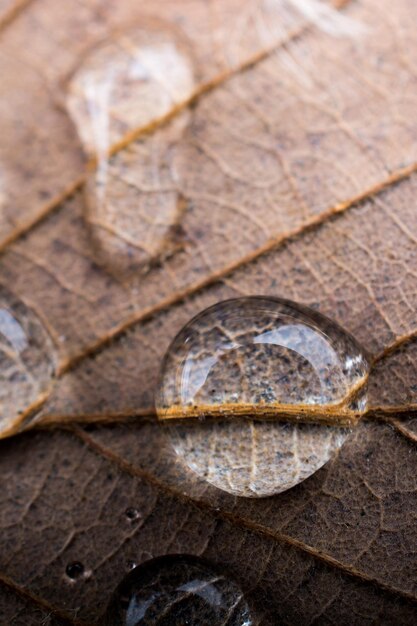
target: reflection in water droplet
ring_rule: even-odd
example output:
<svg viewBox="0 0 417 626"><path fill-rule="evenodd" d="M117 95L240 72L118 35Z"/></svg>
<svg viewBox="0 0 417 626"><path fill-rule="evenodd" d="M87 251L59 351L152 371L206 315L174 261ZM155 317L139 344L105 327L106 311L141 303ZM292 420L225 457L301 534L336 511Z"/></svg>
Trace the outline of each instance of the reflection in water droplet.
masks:
<svg viewBox="0 0 417 626"><path fill-rule="evenodd" d="M48 334L40 321L32 311L8 290L0 285L0 433L4 434L17 428L23 414L32 406L41 400L44 393L48 388L55 369L55 358L54 347Z"/></svg>
<svg viewBox="0 0 417 626"><path fill-rule="evenodd" d="M116 590L106 615L105 626L182 626L187 625L194 626L249 626L253 624L248 606L242 592L236 584L215 567L202 559L187 555L169 555L148 561L129 573Z"/></svg>
<svg viewBox="0 0 417 626"><path fill-rule="evenodd" d="M166 421L177 454L196 473L218 487L233 494L254 497L272 495L294 486L319 469L343 443L349 431L347 426L356 423L356 414L364 410L366 403L366 383L369 370L368 361L356 341L338 325L315 311L285 300L261 297L232 300L220 303L202 312L183 328L171 344L163 364L157 403L158 416Z"/></svg>
<svg viewBox="0 0 417 626"><path fill-rule="evenodd" d="M22 327L19 323L7 309L3 308L0 311L0 333L11 345L16 352L20 353L28 347L27 339Z"/></svg>

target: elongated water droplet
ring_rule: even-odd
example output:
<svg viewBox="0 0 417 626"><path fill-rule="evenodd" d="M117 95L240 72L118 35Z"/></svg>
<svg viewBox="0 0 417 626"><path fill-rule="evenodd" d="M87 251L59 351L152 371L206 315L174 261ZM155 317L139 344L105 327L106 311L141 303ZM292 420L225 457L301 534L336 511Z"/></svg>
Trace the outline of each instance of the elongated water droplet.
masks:
<svg viewBox="0 0 417 626"><path fill-rule="evenodd" d="M0 285L0 434L5 435L10 432L16 432L30 410L35 408L42 400L50 384L55 368L55 352L53 344L43 325L34 312L8 290Z"/></svg>
<svg viewBox="0 0 417 626"><path fill-rule="evenodd" d="M342 444L366 404L366 385L369 369L367 358L353 337L332 321L317 312L292 302L275 298L249 297L222 302L200 313L183 328L172 343L164 360L156 403L159 417L167 424L177 454L196 473L218 487L233 494L254 497L272 495L288 489L308 477L323 465Z"/></svg>
<svg viewBox="0 0 417 626"><path fill-rule="evenodd" d="M182 626L186 625L195 626L251 626L253 622L250 616L250 611L242 592L233 580L229 578L207 561L190 555L167 555L146 562L129 573L118 587L111 602L106 615L105 626Z"/></svg>
<svg viewBox="0 0 417 626"><path fill-rule="evenodd" d="M68 83L67 106L86 151L97 156L97 169L89 174L86 189L85 217L90 229L92 249L98 262L117 274L131 277L148 271L151 266L181 249L184 241L177 236L185 205L177 189L176 177L171 163L173 146L181 139L190 118L189 111L184 111L157 131L143 134L144 130L163 118L190 98L195 88L193 60L188 48L171 26L160 21L144 20L141 25L123 32L93 48ZM139 139L131 140L128 147L110 156L113 147L130 133L134 133L141 131Z"/></svg>

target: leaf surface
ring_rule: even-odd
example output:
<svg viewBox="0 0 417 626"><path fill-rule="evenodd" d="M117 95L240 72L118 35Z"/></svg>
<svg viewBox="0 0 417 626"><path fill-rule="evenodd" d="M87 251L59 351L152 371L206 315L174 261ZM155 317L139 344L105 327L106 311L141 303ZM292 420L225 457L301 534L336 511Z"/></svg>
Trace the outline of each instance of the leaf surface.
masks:
<svg viewBox="0 0 417 626"><path fill-rule="evenodd" d="M298 19L264 33L265 16L256 5L236 2L206 3L163 0L156 19L151 3L122 3L87 2L74 11L47 0L38 0L16 12L0 37L0 59L7 91L4 121L5 201L2 224L5 249L0 261L3 401L2 436L33 426L56 426L24 433L0 443L0 624L98 624L112 591L131 567L159 554L186 552L204 556L228 569L245 591L258 624L412 624L417 617L415 506L417 490L415 353L417 141L414 120L416 90L415 6L411 0L354 2L343 12L366 28L359 36L334 38ZM312 306L339 322L363 344L373 363L369 384L370 409L333 460L304 482L278 496L254 501L222 493L183 468L154 417L153 400L160 361L172 337L192 315L220 299L251 294L282 296ZM108 141L106 204L99 201L100 182L90 170L87 191L78 189L59 202L85 176L83 151L65 107L70 93L77 106L69 107L89 155L97 152L83 90L74 89L74 77L100 73L100 42L114 41L142 19L186 49L196 83L166 110L138 117L117 98ZM83 572L72 580L66 566L81 561ZM138 512L133 521L125 512L132 507ZM23 45L31 31L32 47ZM13 309L16 325L6 314Z"/></svg>
<svg viewBox="0 0 417 626"><path fill-rule="evenodd" d="M63 198L79 186L84 177L83 166L84 159L79 140L65 109L70 78L82 62L105 39L133 24L146 25L159 22L169 41L185 40L189 56L196 68L196 93L203 85L220 80L243 65L252 62L300 30L307 20L290 6L283 20L273 4L258 8L250 0L241 3L231 0L226 3L214 2L210 7L197 1L163 0L156 11L154 2L134 3L126 0L110 5L103 0L85 2L75 10L72 6L59 4L51 0L42 0L28 4L18 1L4 4L4 26L14 17L13 24L4 30L0 44L0 69L5 97L2 104L1 129L3 139L0 152L1 176L0 209L1 213L0 246L7 244L44 216ZM146 119L129 119L134 126L125 123L109 140L115 142L132 131L141 132L141 124L146 126L154 121L152 115ZM77 89L81 100L87 95L77 86L72 85L71 94ZM238 6L240 17L238 24L234 25ZM83 136L81 121L78 126ZM186 101L191 92L183 97Z"/></svg>

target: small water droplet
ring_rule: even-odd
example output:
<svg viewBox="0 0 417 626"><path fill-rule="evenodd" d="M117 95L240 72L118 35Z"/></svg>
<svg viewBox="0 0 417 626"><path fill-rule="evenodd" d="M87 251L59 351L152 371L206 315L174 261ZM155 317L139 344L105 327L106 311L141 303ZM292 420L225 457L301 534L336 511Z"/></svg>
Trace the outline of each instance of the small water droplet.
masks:
<svg viewBox="0 0 417 626"><path fill-rule="evenodd" d="M156 404L159 417L166 423L176 452L192 470L219 488L237 495L255 497L273 495L291 487L305 479L321 467L344 442L358 415L366 407L366 383L370 365L363 351L353 337L337 324L317 312L292 302L276 298L248 297L218 303L199 314L182 329L169 348L163 363Z"/></svg>
<svg viewBox="0 0 417 626"><path fill-rule="evenodd" d="M55 369L56 358L55 349L49 335L41 322L34 312L6 288L0 285L0 376L2 381L1 398L0 431L4 434L9 431L13 432L18 429L24 416L41 401L51 382Z"/></svg>
<svg viewBox="0 0 417 626"><path fill-rule="evenodd" d="M218 626L252 626L253 622L247 602L237 584L216 567L204 560L191 555L168 555L145 562L127 575L117 589L110 603L105 620L105 626L183 626L187 624L191 626L203 625Z"/></svg>
<svg viewBox="0 0 417 626"><path fill-rule="evenodd" d="M125 514L126 518L132 523L139 520L142 516L139 510L133 507L130 507L126 509Z"/></svg>
<svg viewBox="0 0 417 626"><path fill-rule="evenodd" d="M76 562L69 563L66 568L66 574L71 580L75 580L81 577L84 573L84 566L81 562L75 561Z"/></svg>

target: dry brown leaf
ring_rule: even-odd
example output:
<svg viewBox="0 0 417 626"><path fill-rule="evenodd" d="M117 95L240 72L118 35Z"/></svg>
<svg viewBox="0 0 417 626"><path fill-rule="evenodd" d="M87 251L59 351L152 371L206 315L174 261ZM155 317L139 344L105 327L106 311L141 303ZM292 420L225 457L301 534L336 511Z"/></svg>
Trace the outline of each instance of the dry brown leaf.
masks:
<svg viewBox="0 0 417 626"><path fill-rule="evenodd" d="M302 484L271 499L253 500L234 498L211 487L188 472L175 460L157 424L152 422L94 430L81 436L95 449L110 456L122 466L126 465L159 480L161 485L169 485L172 490L186 494L202 506L206 505L214 512L248 528L256 528L260 534L275 538L278 542L296 546L300 551L312 554L359 579L372 581L381 588L390 587L405 595L414 593L412 544L417 540L412 520L415 503L414 489L415 455L410 452L410 444L389 426L378 423L363 422L341 449L339 457ZM398 472L404 462L400 485L397 481ZM404 562L400 565L399 553L404 549Z"/></svg>
<svg viewBox="0 0 417 626"><path fill-rule="evenodd" d="M96 222L103 218L94 191L87 208L82 193L75 194L6 251L0 260L0 280L6 291L2 310L13 310L23 335L50 339L15 346L6 333L10 319L1 317L2 349L19 368L21 395L9 394L12 369L4 369L7 411L2 434L17 432L22 426L72 420L119 420L127 423L28 433L1 443L0 624L98 624L112 590L132 565L167 552L193 552L228 568L247 594L257 624L412 624L417 619L415 502L417 490L415 407L414 373L416 288L415 281L417 158L413 110L416 88L413 1L353 3L348 15L367 24L370 31L359 39L331 39L319 32L305 32L286 47L220 83L221 74L231 69L222 56L210 58L211 40L201 34L217 32L216 50L224 52L236 5L221 3L231 11L209 31L195 0L180 9L200 67L212 72L197 80L220 82L185 111L187 127L171 139L177 119L130 143L110 160L109 194L116 216L110 241L98 236ZM370 382L371 414L358 425L335 459L297 487L278 496L254 502L224 494L185 470L174 456L165 435L151 415L156 378L162 354L179 328L198 310L222 298L249 293L279 295L312 305L340 322L359 339L375 360ZM56 120L58 131L45 134L51 146L40 161L35 140L24 163L17 153L12 171L17 217L7 232L10 239L49 208L35 197L44 188L53 200L81 175L82 156L64 111L51 107L57 84L92 45L125 19L131 3L87 3L72 12L49 0L39 0L26 8L4 31L0 47L10 91L7 127L25 111L20 137L40 137L39 116ZM176 188L163 197L167 218L164 228L142 231L134 216L135 198L146 214L142 167L155 144ZM150 247L143 258L133 258L141 276L133 275L125 234L131 226L137 237L148 231ZM238 48L236 68L262 52L258 35ZM159 6L164 21L171 23L179 3L167 0ZM84 573L73 581L65 574L68 563L83 561ZM33 96L33 108L18 102L24 82ZM123 168L133 182L132 187L117 186ZM18 193L27 195L20 223ZM138 511L133 523L125 513L130 506ZM23 44L33 29L32 51ZM66 148L56 157L61 135ZM145 160L135 169L136 154ZM55 37L45 37L53 23ZM30 186L21 185L28 171Z"/></svg>
<svg viewBox="0 0 417 626"><path fill-rule="evenodd" d="M407 59L402 53L393 58L392 50L396 45L396 33L385 14L374 20L374 7L365 5L352 13L358 24L367 24L368 32L336 42L313 34L297 39L252 69L238 75L199 101L191 114L183 140L179 134L173 146L174 129L165 128L147 138L141 138L103 164L90 178L86 215L97 249L97 258L111 269L137 275L143 289L143 271L150 263L163 260L162 247L169 254L174 246L166 243L169 227L180 222L187 249L166 264L158 285L163 281L167 265L175 277L177 288L183 288L197 272L204 274L218 272L224 264L234 264L237 249L240 255L251 254L256 247L268 246L271 238L279 238L319 218L330 208L341 211L353 196L359 197L381 183L381 170L388 178L396 171L415 162L411 104L416 84L409 74L396 87L391 78L393 72L404 73ZM408 12L401 7L401 47L413 59L413 34L407 30ZM165 202L162 198L160 213L156 208L167 188L181 209L167 221ZM143 152L147 160L148 184L143 185ZM101 118L97 114L91 122L95 129ZM374 49L374 37L385 44ZM155 96L154 109L164 105ZM382 77L380 67L392 65ZM148 111L147 98L143 97L145 116ZM164 237L160 232L159 223L165 224ZM146 210L151 202L153 219Z"/></svg>
<svg viewBox="0 0 417 626"><path fill-rule="evenodd" d="M0 0L0 30L4 29L15 17L33 0Z"/></svg>
<svg viewBox="0 0 417 626"><path fill-rule="evenodd" d="M47 608L43 608L32 601L25 598L24 593L22 596L17 593L14 588L4 584L0 589L0 615L4 624L16 626L67 626L68 621L59 618Z"/></svg>
<svg viewBox="0 0 417 626"><path fill-rule="evenodd" d="M22 502L35 493L33 504L24 517L14 497L5 495L2 510L12 524L1 534L1 567L9 571L17 585L26 587L52 605L87 622L97 620L97 606L101 606L119 577L135 563L160 554L185 551L203 555L216 562L226 564L246 591L261 625L275 625L277 616L283 624L308 623L315 621L362 624L381 616L387 624L411 624L416 615L410 588L413 564L404 541L410 543L413 531L407 523L413 511L412 501L398 498L394 477L387 481L384 472L379 472L382 450L372 433L360 437L356 444L344 449L342 458L299 487L279 497L257 502L260 508L247 509L247 501L223 497L213 506L206 502L211 496L200 486L204 497L191 497L189 481L177 484L174 489L149 471L155 469L155 449L144 446L153 459L142 457L144 463L150 462L145 472L137 466L137 452L150 435L135 428L124 432L108 430L93 436L94 451L90 451L83 441L63 433L30 435L2 445L1 463L3 476L14 474L21 484ZM395 437L386 426L386 432L377 431L383 438L389 461L387 469L393 471L409 444ZM74 583L64 577L66 564L80 559L81 554L86 574ZM113 455L103 444L109 443L132 460L133 464L102 457ZM141 513L133 525L124 514L131 505ZM415 473L411 467L403 477L409 490L415 484ZM375 574L390 581L388 585L373 582ZM395 518L400 506L404 523L399 525ZM399 593L392 587L393 578L402 585ZM384 527L380 528L381 510L386 514ZM171 465L171 480L180 480ZM326 551L333 551L336 556L330 558ZM368 466L364 475L364 458ZM28 562L37 564L28 569Z"/></svg>
<svg viewBox="0 0 417 626"><path fill-rule="evenodd" d="M401 434L412 443L417 444L417 403L416 370L416 353L417 343L414 336L396 349L390 352L376 364L370 379L369 394L370 401L376 416L390 424Z"/></svg>
<svg viewBox="0 0 417 626"><path fill-rule="evenodd" d="M97 347L136 320L176 300L280 242L289 235L345 209L358 197L366 195L404 175L404 167L413 168L415 146L412 130L408 130L408 103L415 88L415 78L409 73L402 53L392 54L397 34L379 8L376 21L370 7L359 5L350 14L369 23L382 47L378 50L373 37L353 41L324 39L323 34L307 35L297 43L296 51L300 62L310 50L310 59L316 54L323 68L319 84L313 83L310 90L300 85L292 67L285 73L281 51L201 98L193 115L189 139L179 143L175 157L177 172L184 172L179 192L186 204L181 225L185 235L185 247L146 275L126 281L97 267L83 219L85 211L82 196L76 195L23 240L10 247L0 267L0 278L41 317L56 341L60 357L60 370L66 369L84 353ZM378 71L379 84L396 78L385 98L376 94L372 81L377 79L375 67L384 57L389 70L386 75ZM397 8L403 45L408 45L409 4L405 2ZM249 99L254 97L253 107L242 105L241 116L235 116L236 91ZM358 128L365 142L378 146L378 158L358 144ZM285 148L285 160L294 170L289 178L287 168L282 169L276 151ZM256 177L254 163L263 163L263 168ZM220 104L227 124L217 114ZM341 57L352 65L340 68ZM370 117L370 102L374 108L374 117ZM221 135L229 139L218 145ZM264 108L263 117L259 117L259 106ZM359 64L364 73L354 72ZM381 174L381 157L386 163ZM362 100L368 101L368 108L363 107Z"/></svg>
<svg viewBox="0 0 417 626"><path fill-rule="evenodd" d="M415 408L417 403L416 368L416 355L417 343L414 337L409 342L405 342L392 352L390 352L376 364L370 382L369 393L372 406L393 409L406 406Z"/></svg>
<svg viewBox="0 0 417 626"><path fill-rule="evenodd" d="M65 91L70 76L104 39L133 24L161 23L163 31L174 41L183 39L197 73L195 89L183 95L185 101L204 85L221 80L229 73L255 60L302 28L306 21L299 12L289 9L282 14L273 3L260 8L250 0L221 2L217 1L208 5L197 0L165 0L156 6L152 1L137 3L126 0L110 4L104 0L83 2L75 11L71 4L56 3L52 0L40 0L17 10L18 4L4 6L6 23L15 17L11 25L3 31L0 46L0 68L3 90L1 123L2 141L1 150L0 209L1 213L0 248L18 236L49 211L61 199L79 185L83 177L83 158L81 148L65 110ZM140 132L142 125L147 126L162 116L156 108L152 116L127 119L110 138L110 142L132 132ZM76 115L79 127L90 123ZM80 104L80 115L86 117ZM169 106L162 115L170 114ZM80 99L89 95L80 92ZM172 108L182 103L178 100Z"/></svg>
<svg viewBox="0 0 417 626"><path fill-rule="evenodd" d="M155 384L162 357L171 340L188 319L207 306L226 298L258 294L285 297L314 307L337 321L357 338L374 358L403 338L416 333L416 297L413 267L416 247L417 225L415 218L414 199L417 189L417 176L413 175L395 186L339 216L244 265L208 289L132 328L97 354L85 359L72 371L63 376L43 411L45 419L80 416L121 415L152 412Z"/></svg>

